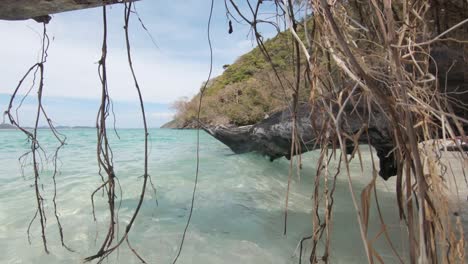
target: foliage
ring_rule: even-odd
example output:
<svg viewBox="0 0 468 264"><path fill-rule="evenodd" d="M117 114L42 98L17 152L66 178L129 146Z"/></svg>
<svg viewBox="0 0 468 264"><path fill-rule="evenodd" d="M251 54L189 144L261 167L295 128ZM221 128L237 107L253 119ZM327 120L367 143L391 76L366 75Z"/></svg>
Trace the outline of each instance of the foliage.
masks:
<svg viewBox="0 0 468 264"><path fill-rule="evenodd" d="M258 47L240 57L232 64L225 64L223 74L211 80L204 94L204 102L201 114L201 120L206 124L223 124L246 125L256 123L274 111L284 108L292 95L292 90L286 85L293 82L294 59L293 40L292 35L288 32L280 32L277 36L265 42L265 46L268 50L273 64L280 75L288 80L284 83L279 83L270 63L265 60L265 56ZM199 94L190 100L185 98L174 103L176 114L175 119L185 128L196 116L198 106ZM308 89L304 86L303 93L308 95ZM305 65L305 61L301 61L301 65ZM305 35L302 30L301 36ZM306 95L300 98L307 98Z"/></svg>

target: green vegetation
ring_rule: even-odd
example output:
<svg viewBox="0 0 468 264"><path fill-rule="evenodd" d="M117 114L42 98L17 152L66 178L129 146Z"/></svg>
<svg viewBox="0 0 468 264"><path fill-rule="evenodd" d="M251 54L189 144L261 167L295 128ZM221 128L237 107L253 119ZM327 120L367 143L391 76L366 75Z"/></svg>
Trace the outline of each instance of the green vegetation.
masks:
<svg viewBox="0 0 468 264"><path fill-rule="evenodd" d="M290 32L286 31L269 40L265 41L264 45L271 59L271 63L265 59L264 53L257 47L240 57L232 64L222 66L225 70L223 74L210 81L204 94L202 106L201 119L202 123L217 125L221 124L246 125L255 123L261 120L267 115L286 106L292 93L292 84L294 83L295 67L293 43L293 38ZM174 103L173 107L176 111L176 120L171 124L177 124L177 127L192 127L193 121L197 114L199 94L190 100L182 99ZM308 89L301 83L303 96L300 98L308 98ZM273 70L273 65L283 81L280 83ZM302 72L305 68L305 61L301 61ZM301 31L299 35L304 35Z"/></svg>

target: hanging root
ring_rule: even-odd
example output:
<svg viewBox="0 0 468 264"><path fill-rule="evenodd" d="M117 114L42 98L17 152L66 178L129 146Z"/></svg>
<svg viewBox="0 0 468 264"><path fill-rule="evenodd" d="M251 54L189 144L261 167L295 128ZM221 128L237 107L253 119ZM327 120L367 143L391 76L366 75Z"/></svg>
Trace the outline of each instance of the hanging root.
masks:
<svg viewBox="0 0 468 264"><path fill-rule="evenodd" d="M61 245L69 251L74 251L65 244L63 229L60 219L56 202L57 196L57 186L56 177L59 173L57 165L59 152L66 142L66 137L57 131L52 120L48 115L42 102L42 96L44 88L44 73L48 55L49 39L47 32L46 23L43 23L43 27L41 53L40 61L31 66L19 82L15 90L10 99L8 109L4 114L8 116L10 123L24 133L27 137L31 144L31 150L22 155L19 159L22 170L22 174L25 179L25 173L24 169L27 164L25 163L29 156L32 156L32 163L34 178L34 185L36 200L36 211L27 229L28 240L31 244L30 235L30 230L33 223L39 216L43 246L46 253L50 253L47 244L46 232L47 216L44 204L45 200L41 191L40 173L42 164L42 156L47 157L45 150L41 146L38 139L38 130L40 123L40 119L43 118L47 121L48 127L52 133L55 139L59 142L59 146L55 150L52 158L53 172L52 178L54 188L52 201L54 206L54 214L58 227L60 237ZM37 85L37 107L34 125L32 131L25 128L20 125L19 114L20 109L23 103L26 98ZM21 100L15 111L15 116L12 112L15 100L25 81L31 74L33 79L31 85Z"/></svg>
<svg viewBox="0 0 468 264"><path fill-rule="evenodd" d="M193 213L195 203L195 199L198 181L199 174L200 158L200 128L201 124L200 120L200 116L202 108L203 96L206 89L211 78L213 67L213 50L211 40L211 31L210 31L213 12L214 4L214 0L211 0L210 11L207 26L207 38L209 46L210 52L210 67L208 76L206 81L202 89L200 94L197 114L197 136L196 159L196 165L195 178L194 185L192 193L191 204L188 218L183 232L181 241L178 249L177 254L172 263L174 264L177 263L182 251L186 236L191 220Z"/></svg>
<svg viewBox="0 0 468 264"><path fill-rule="evenodd" d="M85 261L90 261L99 258L99 262L109 255L108 250L111 246L115 236L117 221L117 216L115 212L115 201L116 197L115 192L115 177L112 153L107 136L106 120L109 115L110 105L110 100L108 92L107 77L107 18L106 7L104 4L103 9L103 37L101 58L99 61L98 71L101 83L101 102L96 122L97 134L97 157L100 174L103 180L103 184L96 189L91 196L93 207L93 216L96 221L94 209L94 195L101 189L105 190L109 207L109 224L105 238L97 254L96 254L85 259ZM102 174L103 171L105 175Z"/></svg>
<svg viewBox="0 0 468 264"><path fill-rule="evenodd" d="M129 27L130 17L133 12L131 11L132 3L125 3L124 16L125 27L124 25L127 54L128 63L134 83L139 99L140 106L144 128L144 169L142 189L140 195L136 208L126 227L123 236L117 239L116 243L113 243L114 236L119 234L117 229L118 225L118 212L115 212L115 185L118 181L113 170L112 152L109 145L106 132L106 119L108 115L109 105L110 100L108 95L106 66L107 48L107 27L106 6L103 7L103 14L104 36L102 51L102 56L100 62L100 73L102 89L102 96L101 105L99 110L97 126L98 132L98 160L100 168L106 173L107 179L92 193L91 198L93 206L93 216L96 222L94 210L94 196L100 189L105 189L107 194L109 206L110 217L110 221L106 237L98 253L85 259L85 261L90 261L95 259L99 259L98 263L101 263L125 241L133 253L143 263L147 263L131 245L128 239L129 233L137 217L143 203L148 183L149 182L156 196L156 189L151 180L148 170L149 148L149 135L143 99L132 61L129 33Z"/></svg>

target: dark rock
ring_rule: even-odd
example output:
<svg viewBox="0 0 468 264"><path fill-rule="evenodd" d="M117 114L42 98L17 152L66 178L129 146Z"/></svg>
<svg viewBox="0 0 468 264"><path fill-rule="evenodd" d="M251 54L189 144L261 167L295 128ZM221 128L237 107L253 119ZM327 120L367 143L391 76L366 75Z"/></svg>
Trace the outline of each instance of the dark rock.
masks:
<svg viewBox="0 0 468 264"><path fill-rule="evenodd" d="M458 45L447 46L447 45L440 44L431 48L431 58L429 66L429 71L436 76L437 76L441 93L446 95L451 104L452 109L448 109L449 111L453 111L456 115L465 119L468 119L468 110L465 105L468 100L468 57L464 46Z"/></svg>
<svg viewBox="0 0 468 264"><path fill-rule="evenodd" d="M282 157L291 158L291 150L292 118L291 113L288 109L273 114L268 118L254 125L234 128L227 128L222 126L212 127L204 127L205 131L228 146L234 152L238 154L250 152L255 152L267 156L272 160ZM339 126L341 130L351 136L357 135L362 128L367 128L368 133L362 133L358 140L359 144L370 144L375 148L380 161L380 176L387 179L397 173L394 155L390 152L394 147L389 131L388 121L385 115L379 112L374 112L370 116L365 108L345 107ZM321 112L318 107L313 108L308 104L303 104L298 109L298 133L300 137L300 153L310 151L321 147L321 143L327 135L337 145L335 128L325 125L329 123L329 113ZM348 155L354 150L354 144L349 140L345 142ZM338 113L338 107L336 107L334 115Z"/></svg>

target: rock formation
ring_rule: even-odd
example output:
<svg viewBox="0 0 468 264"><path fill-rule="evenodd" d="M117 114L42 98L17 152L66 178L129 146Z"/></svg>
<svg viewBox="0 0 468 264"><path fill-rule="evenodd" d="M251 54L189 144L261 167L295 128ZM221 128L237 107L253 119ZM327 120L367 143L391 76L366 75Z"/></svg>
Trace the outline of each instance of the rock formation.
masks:
<svg viewBox="0 0 468 264"><path fill-rule="evenodd" d="M239 154L250 152L255 152L269 157L272 161L281 157L292 158L291 150L292 120L291 111L288 109L273 114L257 124L249 126L228 128L223 126L211 127L202 127L205 131L226 145L234 152ZM367 128L368 133L362 133L358 140L359 144L366 144L370 143L375 149L380 160L380 170L379 175L386 179L396 174L396 166L394 158L391 151L394 147L388 128L387 118L380 112L375 112L369 115L366 108L358 107L356 108L349 106L344 109L339 125L343 132L351 136L356 135L363 128ZM308 104L304 104L299 107L297 116L298 124L298 132L300 140L300 152L302 153L316 149L321 147L322 139L328 134L332 140L336 132L333 127L327 125L330 118L328 113L321 112L318 107L313 107ZM346 143L347 153L350 154L355 146L349 139ZM336 115L338 110L338 106L334 110Z"/></svg>

